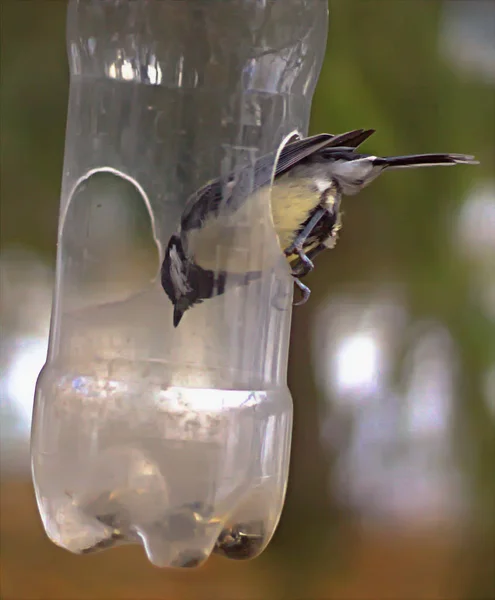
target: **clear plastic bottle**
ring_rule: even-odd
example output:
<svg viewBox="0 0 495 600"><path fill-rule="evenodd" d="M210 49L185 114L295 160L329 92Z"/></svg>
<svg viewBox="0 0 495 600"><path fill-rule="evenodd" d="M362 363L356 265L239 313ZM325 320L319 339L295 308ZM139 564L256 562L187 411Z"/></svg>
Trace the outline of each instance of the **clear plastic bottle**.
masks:
<svg viewBox="0 0 495 600"><path fill-rule="evenodd" d="M327 27L327 0L189 0L131 1L111 0L71 1L68 11L68 47L71 81L58 243L57 276L48 358L37 383L32 438L32 464L38 505L47 534L56 544L79 554L123 543L142 543L151 562L160 566L196 566L215 551L235 560L259 555L273 534L282 509L287 480L293 407L286 379L292 284L285 259L273 250L273 233L268 215L261 235L242 235L240 252L268 257L262 278L193 307L176 330L172 324L172 306L161 287L158 272L163 250L178 223L188 195L206 181L272 151L294 130L306 133L311 100L324 53Z"/></svg>

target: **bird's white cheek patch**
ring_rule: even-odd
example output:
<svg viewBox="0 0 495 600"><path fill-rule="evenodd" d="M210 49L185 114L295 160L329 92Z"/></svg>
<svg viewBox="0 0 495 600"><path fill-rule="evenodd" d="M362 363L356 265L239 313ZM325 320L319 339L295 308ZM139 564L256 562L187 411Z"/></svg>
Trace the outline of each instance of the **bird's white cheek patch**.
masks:
<svg viewBox="0 0 495 600"><path fill-rule="evenodd" d="M191 287L189 286L184 274L182 270L182 262L175 247L172 247L169 254L170 258L170 276L175 288L176 294L176 298L186 294L191 291Z"/></svg>

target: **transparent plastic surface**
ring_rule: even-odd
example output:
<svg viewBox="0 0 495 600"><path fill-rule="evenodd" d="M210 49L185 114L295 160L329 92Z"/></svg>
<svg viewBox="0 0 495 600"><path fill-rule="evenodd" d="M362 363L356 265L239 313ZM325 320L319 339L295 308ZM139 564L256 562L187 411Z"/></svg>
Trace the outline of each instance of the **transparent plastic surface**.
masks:
<svg viewBox="0 0 495 600"><path fill-rule="evenodd" d="M275 151L292 130L306 133L311 100L324 53L327 25L327 0L228 0L147 1L93 0L68 3L68 41L71 81L59 231L56 286L48 358L37 383L32 438L32 465L38 504L47 534L56 544L80 554L122 543L141 543L152 563L162 566L197 566L214 551L233 559L256 557L266 546L280 518L287 481L293 406L286 382L288 344L293 284L270 222L269 202L248 210L226 246L228 265L235 255L242 265L261 264L260 277L246 285L228 285L225 293L192 307L176 329L172 322L173 309L157 276L165 247L179 222L189 195L209 180L245 166L249 172L259 157Z"/></svg>

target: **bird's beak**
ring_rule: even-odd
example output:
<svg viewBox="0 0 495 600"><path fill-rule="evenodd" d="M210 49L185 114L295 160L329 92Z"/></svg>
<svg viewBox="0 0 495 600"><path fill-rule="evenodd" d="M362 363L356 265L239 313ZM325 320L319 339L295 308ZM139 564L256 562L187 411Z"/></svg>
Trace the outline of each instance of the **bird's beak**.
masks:
<svg viewBox="0 0 495 600"><path fill-rule="evenodd" d="M177 304L174 306L173 322L174 327L177 327L181 320L184 313L187 308L188 307L182 307Z"/></svg>
<svg viewBox="0 0 495 600"><path fill-rule="evenodd" d="M176 302L174 306L173 323L175 328L177 327L187 309L191 306L191 302L189 301L187 297L181 296Z"/></svg>

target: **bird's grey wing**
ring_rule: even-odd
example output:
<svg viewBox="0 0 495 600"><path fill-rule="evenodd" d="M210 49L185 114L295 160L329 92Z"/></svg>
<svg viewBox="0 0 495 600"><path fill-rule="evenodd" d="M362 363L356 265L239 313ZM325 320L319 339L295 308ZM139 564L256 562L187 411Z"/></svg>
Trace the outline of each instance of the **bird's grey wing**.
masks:
<svg viewBox="0 0 495 600"><path fill-rule="evenodd" d="M235 176L232 172L225 181L218 179L213 180L197 190L189 197L184 210L181 216L181 231L187 231L201 227L205 219L213 214L217 213L220 209L223 200L225 203L227 200L224 193L224 189L228 190L228 186L234 181Z"/></svg>
<svg viewBox="0 0 495 600"><path fill-rule="evenodd" d="M336 148L345 149L351 152L373 134L375 130L370 129L368 130L359 129L337 135L327 134L320 134L299 140L286 144L280 153L275 169L274 178L277 178L305 159L328 148ZM255 168L254 186L256 189L270 183L273 173L274 153L261 157L257 162Z"/></svg>
<svg viewBox="0 0 495 600"><path fill-rule="evenodd" d="M216 178L200 188L189 198L181 218L181 229L185 231L201 227L205 219L222 211L235 212L250 193L270 183L272 179L273 169L276 153L270 153L257 160L254 166L254 171L249 167L245 167L232 172L223 178ZM275 177L284 172L294 164L318 150L324 147L335 137L330 134L320 134L307 138L301 139L286 145L281 151L275 173Z"/></svg>
<svg viewBox="0 0 495 600"><path fill-rule="evenodd" d="M252 192L271 183L272 178L275 153L271 153L260 158L254 165L254 176L251 168L245 167L231 173L224 178L217 178L196 191L189 199L181 218L181 230L186 231L201 227L206 218L218 214L222 211L229 213L235 213ZM286 144L280 153L275 169L274 178L278 177L308 157L325 149L338 147L342 151L344 146L350 152L375 132L371 129L367 130L359 129L337 135L327 134L320 134Z"/></svg>
<svg viewBox="0 0 495 600"><path fill-rule="evenodd" d="M368 130L359 129L337 135L325 134L321 134L295 141L288 144L283 148L276 166L275 177L278 177L300 162L314 154L319 152L326 148L341 147L352 148L356 148L375 132L371 129Z"/></svg>

